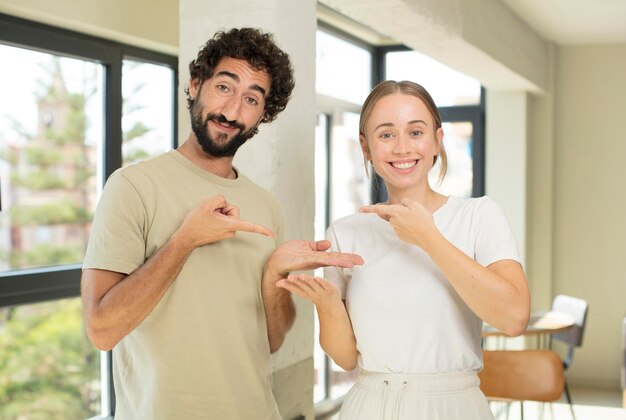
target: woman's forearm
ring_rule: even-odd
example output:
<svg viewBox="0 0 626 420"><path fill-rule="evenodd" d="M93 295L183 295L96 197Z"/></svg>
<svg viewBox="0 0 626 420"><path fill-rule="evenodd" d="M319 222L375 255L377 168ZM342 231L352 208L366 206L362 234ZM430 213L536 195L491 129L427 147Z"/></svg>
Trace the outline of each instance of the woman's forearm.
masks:
<svg viewBox="0 0 626 420"><path fill-rule="evenodd" d="M317 310L320 327L320 344L323 349L335 362L338 365L347 371L353 370L357 364L358 354L355 337L350 320L345 307L342 301L339 301L325 310Z"/></svg>
<svg viewBox="0 0 626 420"><path fill-rule="evenodd" d="M503 260L484 267L466 255L447 240L437 230L428 241L422 241L423 247L464 301L481 319L511 336L515 336L521 334L527 326L530 310L530 300L526 277L520 264L512 260Z"/></svg>

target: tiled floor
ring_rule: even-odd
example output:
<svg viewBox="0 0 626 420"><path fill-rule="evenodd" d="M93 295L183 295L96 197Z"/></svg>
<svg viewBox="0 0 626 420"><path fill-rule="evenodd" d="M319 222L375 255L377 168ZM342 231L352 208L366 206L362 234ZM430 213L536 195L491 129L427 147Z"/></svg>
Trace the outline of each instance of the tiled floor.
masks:
<svg viewBox="0 0 626 420"><path fill-rule="evenodd" d="M590 389L574 388L571 390L576 420L626 420L626 411L622 407L622 392L618 390L613 391ZM572 419L570 408L563 396L558 403L547 404L524 402L524 418L528 420L542 419L547 420L568 420ZM512 403L508 409L508 416L506 403L492 403L492 410L497 420L521 420L519 403Z"/></svg>
<svg viewBox="0 0 626 420"><path fill-rule="evenodd" d="M622 408L622 392L618 390L613 391L577 388L571 390L575 410L576 420L626 420L626 410ZM543 417L541 413L542 407L540 403L524 402L524 420L568 420L572 419L569 406L564 397L557 403L543 405ZM513 403L509 406L504 403L492 403L492 410L497 420L521 420L519 403ZM337 420L339 416L335 415L329 420Z"/></svg>

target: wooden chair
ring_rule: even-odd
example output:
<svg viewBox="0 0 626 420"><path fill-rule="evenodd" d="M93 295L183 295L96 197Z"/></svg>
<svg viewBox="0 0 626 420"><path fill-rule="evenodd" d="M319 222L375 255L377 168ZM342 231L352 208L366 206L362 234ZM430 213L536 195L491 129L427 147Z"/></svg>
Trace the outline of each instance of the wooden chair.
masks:
<svg viewBox="0 0 626 420"><path fill-rule="evenodd" d="M558 354L549 350L532 350L504 351L483 351L484 368L479 374L481 389L489 400L509 401L520 401L521 418L524 419L523 406L523 401L553 402L559 400L564 390L564 370L562 360Z"/></svg>
<svg viewBox="0 0 626 420"><path fill-rule="evenodd" d="M574 352L575 348L582 346L588 311L588 304L585 300L565 295L559 295L554 298L552 306L552 310L558 312L566 313L575 318L575 325L566 331L561 333L555 334L550 338L554 341L559 341L567 345L567 354L563 361L565 371L572 365ZM575 418L572 398L566 380L564 386L567 401L568 401L572 415Z"/></svg>

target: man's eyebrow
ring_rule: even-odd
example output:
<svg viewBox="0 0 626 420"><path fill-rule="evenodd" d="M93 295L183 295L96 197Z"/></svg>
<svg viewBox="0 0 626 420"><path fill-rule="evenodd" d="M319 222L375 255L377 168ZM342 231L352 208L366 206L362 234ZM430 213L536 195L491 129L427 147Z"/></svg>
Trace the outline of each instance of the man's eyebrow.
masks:
<svg viewBox="0 0 626 420"><path fill-rule="evenodd" d="M228 77L238 82L240 81L240 79L238 75L230 72L229 71L221 70L223 71L219 71L216 76L223 75Z"/></svg>
<svg viewBox="0 0 626 420"><path fill-rule="evenodd" d="M238 75L228 71L222 70L217 73L216 76L218 76L222 75L230 78L237 82L241 81ZM266 93L267 93L265 89L259 85L255 84L249 85L249 89L258 91L260 93L265 97Z"/></svg>
<svg viewBox="0 0 626 420"><path fill-rule="evenodd" d="M256 84L254 84L249 86L249 89L254 90L255 90L261 93L264 98L266 94L266 90L262 87Z"/></svg>

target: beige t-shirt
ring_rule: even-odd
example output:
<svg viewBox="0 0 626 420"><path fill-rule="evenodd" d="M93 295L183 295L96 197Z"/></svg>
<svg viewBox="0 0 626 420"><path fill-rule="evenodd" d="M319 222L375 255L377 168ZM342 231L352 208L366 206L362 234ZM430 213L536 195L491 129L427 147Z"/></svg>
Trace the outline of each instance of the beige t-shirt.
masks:
<svg viewBox="0 0 626 420"><path fill-rule="evenodd" d="M272 195L241 174L234 180L224 179L199 168L174 149L159 157L116 171L108 180L99 202L83 267L130 273L139 267L165 243L182 222L187 212L202 200L218 194L223 194L228 202L239 206L241 218L267 227L276 233L277 239L239 231L235 237L200 247L193 251L178 276L157 305L144 321L113 349L113 365L116 394L116 420L160 419L245 419L274 420L280 418L271 390L270 354L261 291L262 270L267 259L282 236L284 216Z"/></svg>

